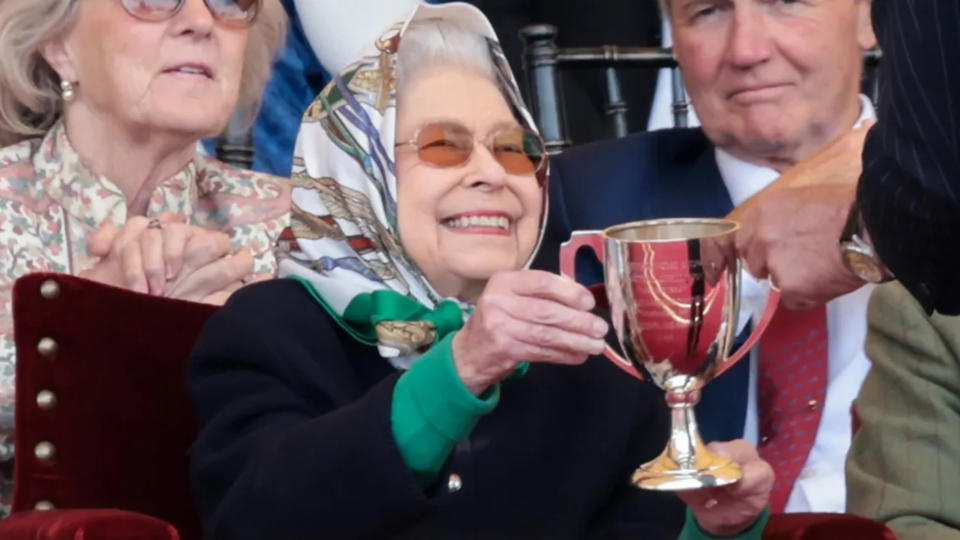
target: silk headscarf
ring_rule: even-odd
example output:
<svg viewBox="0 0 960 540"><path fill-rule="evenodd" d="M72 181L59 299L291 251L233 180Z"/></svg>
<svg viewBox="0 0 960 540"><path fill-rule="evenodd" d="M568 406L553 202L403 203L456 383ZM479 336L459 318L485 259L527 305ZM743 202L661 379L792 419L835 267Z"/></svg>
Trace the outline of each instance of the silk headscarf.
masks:
<svg viewBox="0 0 960 540"><path fill-rule="evenodd" d="M322 92L305 113L297 141L294 159L291 226L280 239L279 276L299 279L314 297L353 338L378 347L380 355L402 370L440 338L461 327L472 308L458 299L441 297L403 250L397 225L397 182L394 158L396 118L396 62L406 28L414 21L441 19L481 36L488 47L500 88L518 121L527 128L536 129L488 19L475 7L462 3L417 6L405 21L399 22L375 39L360 59L344 68ZM543 199L540 232L541 239L546 218L546 167L540 170Z"/></svg>

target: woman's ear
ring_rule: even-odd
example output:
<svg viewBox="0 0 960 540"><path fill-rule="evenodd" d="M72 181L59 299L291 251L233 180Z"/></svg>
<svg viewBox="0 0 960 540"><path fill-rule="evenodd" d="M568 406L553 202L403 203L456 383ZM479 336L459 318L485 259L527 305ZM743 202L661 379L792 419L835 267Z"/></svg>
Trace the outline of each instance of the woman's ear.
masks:
<svg viewBox="0 0 960 540"><path fill-rule="evenodd" d="M45 43L41 46L40 53L44 59L57 73L63 81L78 82L78 76L75 64L68 50L64 37L60 36Z"/></svg>

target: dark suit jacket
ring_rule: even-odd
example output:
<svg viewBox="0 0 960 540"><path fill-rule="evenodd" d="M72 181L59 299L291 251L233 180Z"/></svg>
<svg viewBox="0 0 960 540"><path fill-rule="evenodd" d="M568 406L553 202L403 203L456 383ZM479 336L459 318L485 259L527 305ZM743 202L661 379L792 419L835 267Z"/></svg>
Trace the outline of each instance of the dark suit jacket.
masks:
<svg viewBox="0 0 960 540"><path fill-rule="evenodd" d="M201 430L192 452L192 484L208 539L249 540L399 538L535 539L610 538L676 539L684 520L684 506L671 494L641 491L628 484L633 468L663 451L667 437L666 413L661 393L626 376L604 359L592 359L580 367L533 365L524 377L503 383L499 404L451 454L436 488L423 492L406 465L393 437L390 414L394 386L400 375L373 348L356 341L337 325L301 284L290 280L276 280L243 288L208 322L192 356L188 384ZM451 494L446 490L448 474L460 475L463 488Z"/></svg>
<svg viewBox="0 0 960 540"><path fill-rule="evenodd" d="M960 314L960 252L957 248L960 225L960 0L874 0L872 9L875 29L884 57L880 69L881 88L878 111L879 121L867 138L864 154L864 169L858 192L864 218L880 257L928 312L933 309L946 314Z"/></svg>
<svg viewBox="0 0 960 540"><path fill-rule="evenodd" d="M713 146L700 129L674 129L636 134L622 139L572 148L551 160L550 179L550 211L546 234L534 266L557 272L559 246L576 230L602 229L615 224L637 220L672 217L722 217L732 210L732 203L716 164ZM750 364L744 360L706 387L697 411L701 433L706 441L735 439L743 435ZM587 285L602 282L601 264L593 257L582 252L578 258L578 280Z"/></svg>

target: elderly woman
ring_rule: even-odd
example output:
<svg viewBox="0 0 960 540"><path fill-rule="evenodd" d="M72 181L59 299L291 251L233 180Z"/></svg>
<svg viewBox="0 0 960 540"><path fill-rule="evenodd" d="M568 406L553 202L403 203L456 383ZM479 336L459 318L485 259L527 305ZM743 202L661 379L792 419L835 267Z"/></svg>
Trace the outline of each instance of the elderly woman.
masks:
<svg viewBox="0 0 960 540"><path fill-rule="evenodd" d="M209 539L396 538L676 538L684 523L683 504L672 495L633 490L626 481L637 463L661 450L667 431L661 395L604 361L583 362L602 349L607 323L590 312L593 297L579 284L552 274L524 270L539 241L544 220L546 156L490 27L479 11L464 4L418 7L409 22L391 29L366 56L348 66L305 115L296 156L293 221L280 271L289 278L253 285L237 293L211 320L194 351L188 382L201 430L192 455L194 493ZM735 487L684 495L692 510L683 537L758 536L773 473L743 441L714 447L744 464L745 479Z"/></svg>
<svg viewBox="0 0 960 540"><path fill-rule="evenodd" d="M196 153L198 139L221 132L236 107L253 112L287 24L278 0L2 0L0 10L0 145L0 188L0 462L0 515L10 494L9 460L12 456L14 349L12 338L11 289L16 278L33 271L65 272L150 294L219 304L246 280L275 273L274 243L285 223L289 205L289 186L279 179L238 170Z"/></svg>

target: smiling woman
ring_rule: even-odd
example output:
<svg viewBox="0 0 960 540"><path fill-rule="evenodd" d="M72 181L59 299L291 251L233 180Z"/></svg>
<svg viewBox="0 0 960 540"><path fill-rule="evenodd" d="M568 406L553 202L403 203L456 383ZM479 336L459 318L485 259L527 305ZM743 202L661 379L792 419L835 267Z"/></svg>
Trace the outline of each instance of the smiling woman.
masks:
<svg viewBox="0 0 960 540"><path fill-rule="evenodd" d="M271 248L288 219L289 189L287 181L235 169L195 153L198 139L220 132L239 103L245 111L255 111L273 59L283 39L287 19L277 0L2 0L0 10L0 145L0 190L0 419L12 418L15 352L12 339L11 296L13 281L30 271L67 272L140 292L187 300L221 303L247 280L275 273L276 263ZM0 423L0 462L12 459L12 422ZM0 473L0 518L5 514L12 483Z"/></svg>
<svg viewBox="0 0 960 540"><path fill-rule="evenodd" d="M209 321L191 358L188 386L201 429L191 455L193 489L208 539L397 538L671 538L681 532L683 506L675 497L630 489L625 480L640 459L658 454L667 430L663 401L655 391L624 376L609 362L585 360L603 349L607 323L590 312L594 298L583 286L557 275L526 269L540 239L545 218L547 164L542 145L488 20L475 8L459 3L421 7L378 38L333 80L304 115L295 158L292 227L281 239L280 279L251 286L235 296ZM726 518L724 536L750 526L762 509L765 492L760 488L748 505L719 496L734 511L703 507ZM748 451L740 457L763 467ZM773 482L761 472L753 480ZM691 532L684 539L705 538Z"/></svg>

